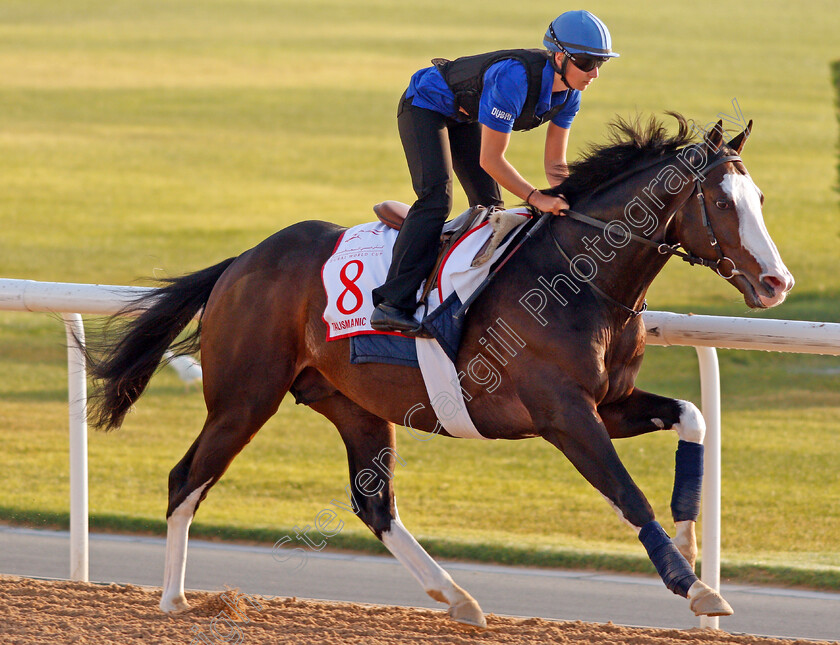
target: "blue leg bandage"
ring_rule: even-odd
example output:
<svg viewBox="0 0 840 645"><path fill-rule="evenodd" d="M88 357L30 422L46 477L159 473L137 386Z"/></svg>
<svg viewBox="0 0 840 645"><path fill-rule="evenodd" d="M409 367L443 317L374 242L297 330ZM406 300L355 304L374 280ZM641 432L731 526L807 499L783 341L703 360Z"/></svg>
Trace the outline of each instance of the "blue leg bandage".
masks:
<svg viewBox="0 0 840 645"><path fill-rule="evenodd" d="M677 447L675 462L675 476L673 493L671 503L672 516L675 521L682 521L687 520L696 521L700 511L703 471L704 445L680 440Z"/></svg>
<svg viewBox="0 0 840 645"><path fill-rule="evenodd" d="M639 533L639 537L657 571L668 589L674 593L687 598L689 589L698 579L683 556L679 552L661 526L657 521L651 521L644 526Z"/></svg>

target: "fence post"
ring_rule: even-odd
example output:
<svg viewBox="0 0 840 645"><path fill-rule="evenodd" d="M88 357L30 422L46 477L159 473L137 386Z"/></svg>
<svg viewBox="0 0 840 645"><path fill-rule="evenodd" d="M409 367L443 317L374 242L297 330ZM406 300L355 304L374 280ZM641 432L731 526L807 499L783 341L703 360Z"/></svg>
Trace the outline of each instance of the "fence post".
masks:
<svg viewBox="0 0 840 645"><path fill-rule="evenodd" d="M702 553L701 580L717 591L720 591L721 498L721 403L719 365L715 347L695 347L699 361L701 385L702 410L706 423L704 473L702 495ZM719 629L719 617L700 616L700 627Z"/></svg>
<svg viewBox="0 0 840 645"><path fill-rule="evenodd" d="M68 349L68 377L70 477L70 579L79 581L89 582L88 531L88 490L87 405L87 389L85 355L80 343L84 343L84 327L82 317L79 313L61 314L65 325Z"/></svg>

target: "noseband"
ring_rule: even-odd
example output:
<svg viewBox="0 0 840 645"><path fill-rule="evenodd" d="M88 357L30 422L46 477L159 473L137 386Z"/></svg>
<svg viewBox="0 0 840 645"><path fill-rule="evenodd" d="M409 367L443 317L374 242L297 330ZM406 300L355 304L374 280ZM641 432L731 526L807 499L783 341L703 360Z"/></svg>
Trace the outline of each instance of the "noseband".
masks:
<svg viewBox="0 0 840 645"><path fill-rule="evenodd" d="M654 248L661 254L676 256L693 266L697 264L714 269L723 278L728 280L741 274L733 260L725 255L717 239L710 219L707 212L702 184L711 170L726 162L743 161L739 155L721 155L714 158L700 171L699 176L695 174L694 187L691 192L670 215L663 230L663 239L667 239L668 228L678 212L686 205L692 195L696 195L700 208L703 227L706 232L711 246L719 257L715 260L705 259L684 248L678 241L671 245L664 242L658 243L630 232L629 239ZM635 310L617 301L591 282L587 282L589 286L603 298L627 312L633 319L646 311L647 305L645 301L641 309ZM574 220L605 230L609 223L572 210L564 210L565 215ZM653 163L615 178L608 183L611 185L628 176L662 163L667 160L660 159ZM555 246L565 260L571 264L571 260L559 244L552 227L548 227ZM730 272L725 275L721 267L728 262L731 266ZM606 184L598 190L604 190Z"/></svg>

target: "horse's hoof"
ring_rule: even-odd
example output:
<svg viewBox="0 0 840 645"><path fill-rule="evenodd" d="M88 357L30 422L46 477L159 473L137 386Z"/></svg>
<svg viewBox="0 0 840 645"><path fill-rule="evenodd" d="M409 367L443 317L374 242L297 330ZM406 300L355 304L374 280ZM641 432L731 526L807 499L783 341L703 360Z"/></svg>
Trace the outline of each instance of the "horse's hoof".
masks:
<svg viewBox="0 0 840 645"><path fill-rule="evenodd" d="M450 603L449 614L455 621L461 624L479 628L487 628L486 620L482 611L476 600L467 592L458 585L453 583L453 588L455 601ZM449 602L441 592L426 591L432 597L443 602Z"/></svg>
<svg viewBox="0 0 840 645"><path fill-rule="evenodd" d="M478 603L473 598L468 597L449 607L449 614L456 622L467 625L484 629L487 625L485 617Z"/></svg>
<svg viewBox="0 0 840 645"><path fill-rule="evenodd" d="M165 613L175 614L184 612L189 610L190 606L185 598L184 594L180 594L180 595L170 599L167 599L162 597L159 605L161 610Z"/></svg>
<svg viewBox="0 0 840 645"><path fill-rule="evenodd" d="M732 615L734 612L728 602L716 591L698 579L689 590L688 595L690 602L690 607L696 616L725 616Z"/></svg>

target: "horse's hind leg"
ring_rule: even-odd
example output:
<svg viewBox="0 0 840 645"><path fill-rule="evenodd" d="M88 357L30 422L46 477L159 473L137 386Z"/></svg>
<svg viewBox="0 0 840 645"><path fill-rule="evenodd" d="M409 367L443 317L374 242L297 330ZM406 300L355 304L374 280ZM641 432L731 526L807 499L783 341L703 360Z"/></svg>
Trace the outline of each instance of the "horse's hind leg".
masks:
<svg viewBox="0 0 840 645"><path fill-rule="evenodd" d="M166 612L182 611L189 608L184 593L184 582L189 528L200 503L206 496L209 490L221 477L234 458L252 438L276 409L266 410L261 414L254 414L254 407L249 405L237 408L232 407L218 414L209 414L201 433L182 459L169 474L169 505L167 511L167 539L163 591L159 607Z"/></svg>
<svg viewBox="0 0 840 645"><path fill-rule="evenodd" d="M679 438L675 459L675 477L670 509L677 529L673 542L694 569L697 555L697 547L695 526L700 510L703 471L705 423L701 413L695 405L688 401L673 399L634 389L628 398L620 402L600 407L598 411L612 439L630 437L658 430L675 430Z"/></svg>
<svg viewBox="0 0 840 645"><path fill-rule="evenodd" d="M189 608L184 592L188 531L199 502L200 497L208 487L209 481L197 487L182 499L174 509L172 505L174 491L182 490L187 483L191 463L201 438L200 434L185 455L170 473L169 480L169 507L167 511L167 535L165 557L163 589L159 608L165 612L174 612L183 611Z"/></svg>
<svg viewBox="0 0 840 645"><path fill-rule="evenodd" d="M205 370L205 397L208 403L208 414L203 429L183 458L171 471L169 479L169 502L167 512L167 540L163 591L159 607L167 613L189 609L184 593L184 581L189 527L200 503L206 496L209 490L222 476L231 462L265 423L276 411L290 384L291 369L278 364L275 370L237 370L231 362L225 368L223 377L214 371ZM208 385L212 373L213 384Z"/></svg>
<svg viewBox="0 0 840 645"><path fill-rule="evenodd" d="M438 601L449 604L449 613L457 622L485 628L486 622L480 607L470 594L454 583L450 575L434 561L402 524L397 511L392 480L397 462L404 464L395 449L394 425L369 413L339 393L325 399L312 403L311 407L331 420L339 430L347 450L350 472L351 503L357 515L421 585L428 595Z"/></svg>

